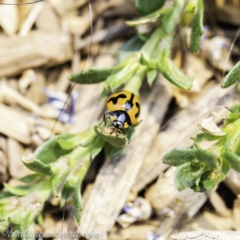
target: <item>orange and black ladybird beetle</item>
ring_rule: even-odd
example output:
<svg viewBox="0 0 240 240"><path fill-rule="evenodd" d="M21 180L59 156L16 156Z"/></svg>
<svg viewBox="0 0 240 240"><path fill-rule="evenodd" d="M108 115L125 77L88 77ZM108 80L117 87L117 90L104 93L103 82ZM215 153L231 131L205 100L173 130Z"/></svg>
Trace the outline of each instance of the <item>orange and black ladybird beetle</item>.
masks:
<svg viewBox="0 0 240 240"><path fill-rule="evenodd" d="M127 134L131 129L131 125L132 125L136 124L140 114L140 103L139 99L136 95L131 92L124 90L113 94L108 97L106 106L109 111L104 114L103 119L106 127L106 120L109 119L112 121L112 125L116 128L120 130L121 129L128 129Z"/></svg>

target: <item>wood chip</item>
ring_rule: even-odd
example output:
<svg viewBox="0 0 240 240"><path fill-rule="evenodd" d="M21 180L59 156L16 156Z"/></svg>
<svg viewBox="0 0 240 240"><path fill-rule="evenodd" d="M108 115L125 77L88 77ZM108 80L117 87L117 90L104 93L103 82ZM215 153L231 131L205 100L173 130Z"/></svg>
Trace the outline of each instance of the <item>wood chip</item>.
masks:
<svg viewBox="0 0 240 240"><path fill-rule="evenodd" d="M33 120L31 117L24 114L12 108L6 106L2 104L0 104L0 133L1 133L14 139L24 144L30 144L31 142L31 137L30 132L31 124L33 124Z"/></svg>
<svg viewBox="0 0 240 240"><path fill-rule="evenodd" d="M43 65L52 66L70 60L72 55L71 40L69 35L65 33L57 32L52 33L48 33L41 31L31 31L26 37L14 36L8 37L0 36L0 43L1 47L0 52L0 63L1 67L0 72L0 77L5 76L12 76L21 73L21 71L34 67Z"/></svg>
<svg viewBox="0 0 240 240"><path fill-rule="evenodd" d="M176 240L211 240L215 239L220 240L239 240L240 238L240 232L227 232L221 231L197 231L193 232L187 232L176 234L171 236L171 239Z"/></svg>
<svg viewBox="0 0 240 240"><path fill-rule="evenodd" d="M229 188L237 195L240 194L240 174L234 170L232 169L230 169L229 173L228 173L224 182L228 187Z"/></svg>
<svg viewBox="0 0 240 240"><path fill-rule="evenodd" d="M146 237L152 232L156 231L157 228L159 224L159 221L155 220L148 220L150 221L145 221L141 223L135 224L132 225L125 229L119 228L121 227L114 226L108 238L110 240L146 240Z"/></svg>
<svg viewBox="0 0 240 240"><path fill-rule="evenodd" d="M25 96L33 102L37 104L37 105L41 105L44 101L45 99L46 101L46 96L44 92L44 89L46 85L46 80L44 74L43 75L42 71L37 71L36 74L36 78L33 84L31 84L31 85Z"/></svg>
<svg viewBox="0 0 240 240"><path fill-rule="evenodd" d="M46 118L52 118L57 117L58 114L57 109L55 112L52 110L47 111L40 107L32 101L27 98L23 96L19 93L6 85L4 82L0 82L0 95L2 99L0 99L0 103L2 101L7 104L13 105L18 104L24 108L38 115L39 116Z"/></svg>
<svg viewBox="0 0 240 240"><path fill-rule="evenodd" d="M134 138L129 145L123 155L115 159L106 161L104 165L101 169L93 186L93 188L88 200L84 205L82 216L83 221L79 227L79 231L83 233L96 231L100 233L100 239L107 239L107 232L109 232L114 224L117 217L126 200L147 152L148 149L157 133L159 127L159 123L162 121L169 102L171 98L166 91L158 82L146 99L142 102L141 109L141 116L144 120L139 126L134 134Z"/></svg>
<svg viewBox="0 0 240 240"><path fill-rule="evenodd" d="M13 35L17 32L18 28L18 12L16 4L14 7L14 5L9 8L9 6L7 5L1 4L0 9L0 24L4 31L7 35ZM2 2L6 3L9 1L5 0ZM12 3L17 2L17 0L13 0Z"/></svg>
<svg viewBox="0 0 240 240"><path fill-rule="evenodd" d="M233 211L233 220L235 227L236 230L240 230L240 195L238 195L238 198L234 200Z"/></svg>
<svg viewBox="0 0 240 240"><path fill-rule="evenodd" d="M4 152L0 150L0 182L2 182L7 181L8 177L9 177L7 171L8 160L4 153L2 153Z"/></svg>
<svg viewBox="0 0 240 240"><path fill-rule="evenodd" d="M11 138L8 138L7 144L8 146L8 153L9 167L9 171L11 176L18 179L18 178L22 177L31 172L30 170L26 168L26 167L22 162L21 160L23 155L23 149L19 142Z"/></svg>
<svg viewBox="0 0 240 240"><path fill-rule="evenodd" d="M207 194L211 203L218 214L223 217L230 217L232 214L232 212L226 207L225 203L216 191L212 190L214 191L211 191L207 192Z"/></svg>
<svg viewBox="0 0 240 240"><path fill-rule="evenodd" d="M56 15L52 8L49 6L48 2L45 1L44 5L41 11L37 17L36 22L36 27L40 30L51 33L54 32L58 32L61 30L59 20Z"/></svg>
<svg viewBox="0 0 240 240"><path fill-rule="evenodd" d="M36 5L35 3L31 11L26 19L23 24L19 32L19 36L23 37L28 35L28 34L33 26L39 14L42 10L44 6L45 2L38 2Z"/></svg>

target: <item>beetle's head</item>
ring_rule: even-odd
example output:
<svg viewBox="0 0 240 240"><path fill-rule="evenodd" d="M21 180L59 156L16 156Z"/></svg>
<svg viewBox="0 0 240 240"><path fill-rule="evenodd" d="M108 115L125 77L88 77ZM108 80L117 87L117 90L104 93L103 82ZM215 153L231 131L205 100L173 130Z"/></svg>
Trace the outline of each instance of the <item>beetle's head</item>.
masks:
<svg viewBox="0 0 240 240"><path fill-rule="evenodd" d="M119 129L123 128L124 126L124 125L121 121L117 120L114 120L112 123L114 127L118 128Z"/></svg>

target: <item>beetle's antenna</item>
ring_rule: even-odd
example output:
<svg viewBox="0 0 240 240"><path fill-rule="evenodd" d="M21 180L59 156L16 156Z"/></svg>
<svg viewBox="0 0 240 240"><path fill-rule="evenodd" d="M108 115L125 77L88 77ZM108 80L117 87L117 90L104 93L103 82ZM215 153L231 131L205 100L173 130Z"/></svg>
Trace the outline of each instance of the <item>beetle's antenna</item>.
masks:
<svg viewBox="0 0 240 240"><path fill-rule="evenodd" d="M45 0L37 0L33 1L25 3L6 3L0 2L0 5L23 5L32 4L44 1Z"/></svg>
<svg viewBox="0 0 240 240"><path fill-rule="evenodd" d="M89 45L86 60L85 58L84 63L81 70L80 69L80 73L82 73L89 58L91 53L92 44L93 28L93 24L92 9L91 0L88 0L89 11L90 29L90 35L91 33L90 41ZM66 105L71 95L71 93L76 84L75 82L74 84L72 84L68 92L68 95L66 101L64 103L63 107L60 112L60 113L57 118L52 128L52 130L50 134L49 139L53 134L53 132L55 128L57 123L59 120ZM80 77L81 79L81 76Z"/></svg>

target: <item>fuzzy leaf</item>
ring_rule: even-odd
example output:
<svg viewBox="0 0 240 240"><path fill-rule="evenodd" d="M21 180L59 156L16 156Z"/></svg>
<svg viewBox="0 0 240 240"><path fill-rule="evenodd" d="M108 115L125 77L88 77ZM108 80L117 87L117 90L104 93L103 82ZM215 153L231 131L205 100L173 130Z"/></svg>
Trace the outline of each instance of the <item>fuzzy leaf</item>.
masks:
<svg viewBox="0 0 240 240"><path fill-rule="evenodd" d="M231 167L230 163L224 158L222 158L221 172L225 175L227 175L227 174Z"/></svg>
<svg viewBox="0 0 240 240"><path fill-rule="evenodd" d="M75 134L65 134L60 137L59 136L58 142L61 148L67 150L73 149L74 148L78 146L86 147L94 141L94 139L96 136L93 129L90 129L90 130L83 132Z"/></svg>
<svg viewBox="0 0 240 240"><path fill-rule="evenodd" d="M61 184L62 183L64 178L66 175L67 174L61 175L56 174L56 176L55 174L52 178L52 192L54 197L58 197L58 189Z"/></svg>
<svg viewBox="0 0 240 240"><path fill-rule="evenodd" d="M52 176L53 174L53 172L50 166L45 164L37 159L35 157L32 153L27 156L22 158L22 161L25 166L31 170L37 173L39 173L45 175Z"/></svg>
<svg viewBox="0 0 240 240"><path fill-rule="evenodd" d="M163 15L169 12L170 10L170 8L162 8L164 9L160 9L154 12L149 13L151 14L146 15L143 17L142 17L129 21L124 22L128 25L128 26L133 27L141 25L150 23L154 23L158 21L162 15Z"/></svg>
<svg viewBox="0 0 240 240"><path fill-rule="evenodd" d="M157 28L151 35L151 36L147 42L145 43L141 49L141 54L145 57L143 58L149 59L153 58L153 56L154 54L157 60L158 53L157 49L159 44L161 40L165 38L170 39L166 37L168 37L169 36L164 33L163 32L161 28ZM167 42L167 44L164 44L170 49L171 44L171 40ZM169 38L171 39L171 37ZM164 45L163 47L165 47Z"/></svg>
<svg viewBox="0 0 240 240"><path fill-rule="evenodd" d="M66 182L63 187L61 195L60 204L60 206L61 208L65 206L68 200L69 200L73 193L74 189L75 188L71 188L73 187L71 186Z"/></svg>
<svg viewBox="0 0 240 240"><path fill-rule="evenodd" d="M205 192L206 190L206 189L203 184L204 183L200 181L199 183L196 183L190 187L190 188L196 192Z"/></svg>
<svg viewBox="0 0 240 240"><path fill-rule="evenodd" d="M138 37L139 36L134 36L124 44L122 45L118 51L118 62L121 62L127 59L129 56L135 52L138 52L142 47L144 43L145 42Z"/></svg>
<svg viewBox="0 0 240 240"><path fill-rule="evenodd" d="M7 189L7 191L15 195L20 196L24 196L31 193L33 191L34 187L35 186L31 187L33 186L22 186L14 187L6 183L3 183L5 188Z"/></svg>
<svg viewBox="0 0 240 240"><path fill-rule="evenodd" d="M195 166L192 165L192 162L188 162L178 167L175 173L175 177L174 179L179 191L181 191L194 185L194 184L199 182L201 176L206 170L206 166L205 166L200 163L195 164Z"/></svg>
<svg viewBox="0 0 240 240"><path fill-rule="evenodd" d="M108 143L107 143L104 149L105 151L106 158L113 158L119 156L125 149L125 147L114 147L112 144Z"/></svg>
<svg viewBox="0 0 240 240"><path fill-rule="evenodd" d="M173 84L178 87L182 89L189 90L191 89L194 78L186 76L183 72L176 67L167 54L167 52L163 51L159 65L159 69L163 76Z"/></svg>
<svg viewBox="0 0 240 240"><path fill-rule="evenodd" d="M37 173L38 174L33 174L27 175L19 179L21 182L28 183L32 183L38 181L44 177L44 175Z"/></svg>
<svg viewBox="0 0 240 240"><path fill-rule="evenodd" d="M166 0L135 0L135 4L137 9L141 14L145 15L155 11L158 9L162 7Z"/></svg>
<svg viewBox="0 0 240 240"><path fill-rule="evenodd" d="M232 113L240 113L240 104L237 104L229 107L225 107Z"/></svg>
<svg viewBox="0 0 240 240"><path fill-rule="evenodd" d="M194 160L195 158L196 160L195 153L196 149L183 149L177 148L175 149L174 149L168 153L163 157L163 163L168 164L172 166L179 166L186 163Z"/></svg>
<svg viewBox="0 0 240 240"><path fill-rule="evenodd" d="M100 152L103 148L105 144L105 140L104 142L103 139L98 137L96 137L93 143L93 144L90 149L90 154L92 159L96 157ZM95 128L94 130L96 131Z"/></svg>
<svg viewBox="0 0 240 240"><path fill-rule="evenodd" d="M184 11L185 1L181 0L175 0L174 3L175 4L171 7L171 11L168 12L170 13L165 14L162 18L162 28L164 32L168 34L173 32L176 26L179 22L181 18L178 16L181 16L182 12Z"/></svg>
<svg viewBox="0 0 240 240"><path fill-rule="evenodd" d="M158 71L154 69L150 70L147 72L147 80L150 87L151 87L154 81L157 77Z"/></svg>
<svg viewBox="0 0 240 240"><path fill-rule="evenodd" d="M222 88L226 88L234 84L235 83L240 81L240 62L238 62L233 68L225 77L223 81L221 86Z"/></svg>
<svg viewBox="0 0 240 240"><path fill-rule="evenodd" d="M222 155L230 164L233 169L238 172L240 172L240 157L237 155L231 152L223 152Z"/></svg>
<svg viewBox="0 0 240 240"><path fill-rule="evenodd" d="M58 143L59 136L60 137L64 135L59 135L53 137L42 144L35 150L34 154L36 158L37 159L46 164L51 163L55 161L62 156L65 155L71 151L69 150L65 150L60 147Z"/></svg>
<svg viewBox="0 0 240 240"><path fill-rule="evenodd" d="M196 6L196 11L192 24L192 28L190 45L190 49L192 53L197 53L198 49L199 49L201 37L204 31L203 24L203 17L204 11L203 0L198 0L197 7Z"/></svg>
<svg viewBox="0 0 240 240"><path fill-rule="evenodd" d="M216 186L222 181L225 179L225 175L217 170L211 170L213 171L209 171L206 175L202 181L203 181L203 184L206 190L210 190L214 188Z"/></svg>
<svg viewBox="0 0 240 240"><path fill-rule="evenodd" d="M239 121L240 115L240 113L230 113L225 121L225 125L229 125L228 124L236 122L238 119Z"/></svg>
<svg viewBox="0 0 240 240"><path fill-rule="evenodd" d="M214 169L217 168L217 163L215 155L211 153L206 150L201 149L197 149L195 153L196 158L200 161L205 163L210 167Z"/></svg>
<svg viewBox="0 0 240 240"><path fill-rule="evenodd" d="M119 65L119 66L108 68L96 69L98 68L92 68L88 70L77 73L72 74L69 78L70 81L73 82L81 84L93 84L98 83L104 81L111 75L119 71L119 70L123 67Z"/></svg>
<svg viewBox="0 0 240 240"><path fill-rule="evenodd" d="M128 81L134 75L138 68L139 68L140 64L132 59L132 61L128 64L120 71L113 75L109 76L105 83L104 88L104 90L101 95L101 98L104 97L108 96L111 92L115 90Z"/></svg>
<svg viewBox="0 0 240 240"><path fill-rule="evenodd" d="M82 200L81 196L80 187L78 184L74 190L73 195L73 201L74 211L76 218L76 219L78 223L79 224L81 220L82 206Z"/></svg>
<svg viewBox="0 0 240 240"><path fill-rule="evenodd" d="M216 136L206 133L199 133L201 134L197 134L195 138L193 138L195 147L198 148L200 148L199 143L203 141L213 141L221 139L225 137L226 136Z"/></svg>
<svg viewBox="0 0 240 240"><path fill-rule="evenodd" d="M126 136L119 132L114 128L102 127L104 126L97 125L99 126L95 126L94 129L98 136L102 139L115 147L120 147L118 148L124 147L128 144L128 140Z"/></svg>
<svg viewBox="0 0 240 240"><path fill-rule="evenodd" d="M145 66L149 67L151 69L156 69L158 68L158 64L156 60L154 59L147 60L142 53L140 60L140 63Z"/></svg>

